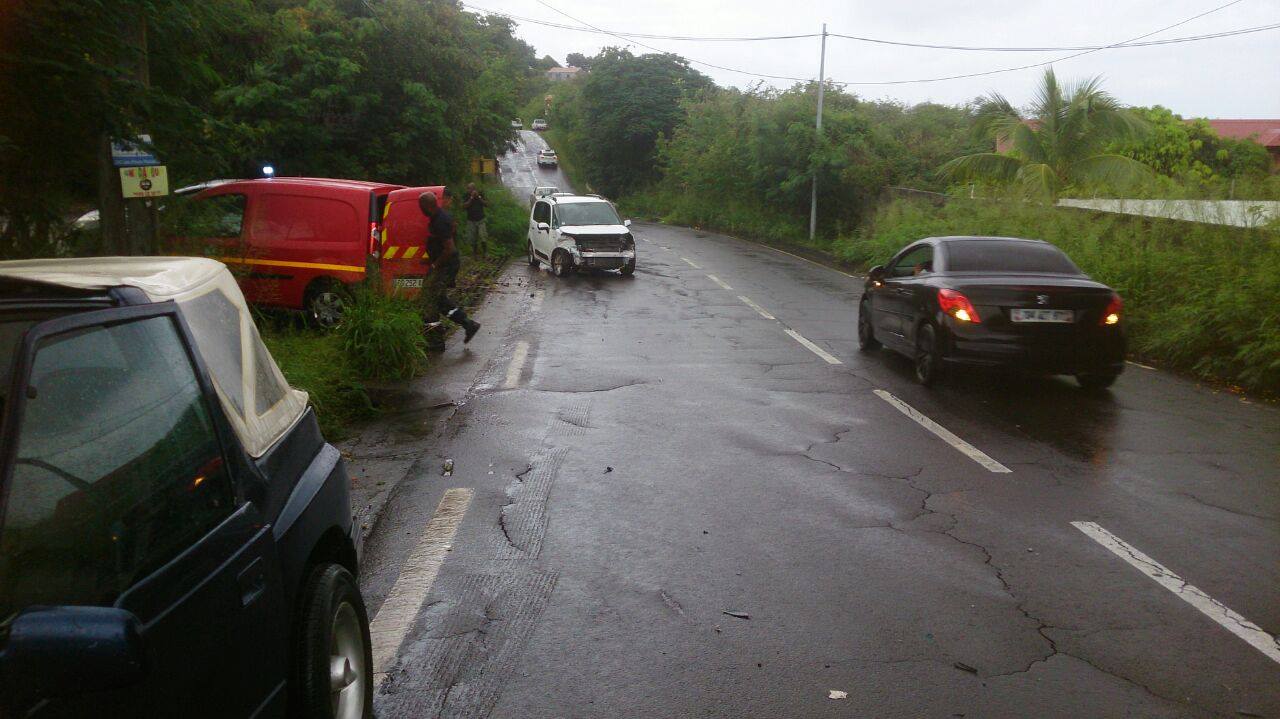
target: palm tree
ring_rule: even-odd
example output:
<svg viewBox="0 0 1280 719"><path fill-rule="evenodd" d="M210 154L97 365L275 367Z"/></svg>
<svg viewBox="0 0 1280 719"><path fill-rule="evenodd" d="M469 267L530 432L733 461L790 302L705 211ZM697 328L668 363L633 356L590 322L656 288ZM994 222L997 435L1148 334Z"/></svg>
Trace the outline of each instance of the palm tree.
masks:
<svg viewBox="0 0 1280 719"><path fill-rule="evenodd" d="M1095 77L1073 86L1061 86L1050 67L1045 73L1029 116L1025 117L1003 96L993 92L978 105L975 133L1011 145L1009 153L990 152L967 155L952 160L939 167L939 176L952 181L982 180L1016 184L1033 193L1056 197L1064 188L1097 184L1122 185L1142 180L1154 173L1150 167L1133 159L1103 151L1111 142L1145 134L1147 124L1101 88L1101 77Z"/></svg>

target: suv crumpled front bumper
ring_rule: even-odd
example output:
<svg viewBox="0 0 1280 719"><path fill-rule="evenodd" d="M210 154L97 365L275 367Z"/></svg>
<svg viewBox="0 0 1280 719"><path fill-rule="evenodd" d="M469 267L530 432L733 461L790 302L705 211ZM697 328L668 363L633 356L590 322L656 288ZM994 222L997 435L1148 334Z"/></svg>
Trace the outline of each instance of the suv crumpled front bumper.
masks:
<svg viewBox="0 0 1280 719"><path fill-rule="evenodd" d="M569 248L575 266L579 267L597 269L618 269L635 260L636 254L635 249L628 249L616 252L598 251L584 251L575 246Z"/></svg>

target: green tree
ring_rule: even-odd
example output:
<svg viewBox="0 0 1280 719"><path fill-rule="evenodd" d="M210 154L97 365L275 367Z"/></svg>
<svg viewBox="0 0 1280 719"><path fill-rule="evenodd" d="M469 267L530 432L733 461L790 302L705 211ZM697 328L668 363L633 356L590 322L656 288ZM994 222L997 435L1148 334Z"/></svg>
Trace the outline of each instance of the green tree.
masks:
<svg viewBox="0 0 1280 719"><path fill-rule="evenodd" d="M938 168L940 176L951 181L977 180L1016 184L1033 193L1051 198L1070 187L1127 185L1137 182L1153 173L1151 168L1135 159L1105 150L1112 142L1142 135L1146 130L1146 123L1101 88L1101 78L1095 77L1067 87L1060 84L1051 67L1045 71L1029 115L1025 116L1000 94L992 93L976 107L976 132L987 139L1008 142L1013 147L1008 153L980 152L957 157Z"/></svg>
<svg viewBox="0 0 1280 719"><path fill-rule="evenodd" d="M585 71L590 71L594 58L587 56L582 53L569 53L566 57L566 64L569 66L578 67Z"/></svg>
<svg viewBox="0 0 1280 719"><path fill-rule="evenodd" d="M1136 108L1132 111L1143 119L1151 129L1145 136L1128 138L1111 143L1109 151L1121 154L1147 164L1160 174L1191 184L1199 184L1221 179L1265 175L1271 168L1271 162L1264 147L1253 141L1220 137L1205 119L1186 120L1161 105L1148 108Z"/></svg>

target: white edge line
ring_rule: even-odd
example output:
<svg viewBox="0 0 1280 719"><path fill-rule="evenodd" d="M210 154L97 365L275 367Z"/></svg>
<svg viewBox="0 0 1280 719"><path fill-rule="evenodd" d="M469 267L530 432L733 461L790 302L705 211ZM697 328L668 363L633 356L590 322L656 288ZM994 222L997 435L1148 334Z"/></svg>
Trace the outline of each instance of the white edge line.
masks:
<svg viewBox="0 0 1280 719"><path fill-rule="evenodd" d="M685 257L681 257L682 260L690 266L695 269L701 269L701 267L691 260Z"/></svg>
<svg viewBox="0 0 1280 719"><path fill-rule="evenodd" d="M504 389L510 389L515 388L519 382L520 375L527 357L529 346L528 342L522 341L517 344L505 378Z"/></svg>
<svg viewBox="0 0 1280 719"><path fill-rule="evenodd" d="M880 389L874 389L874 393L907 416L988 470L994 473L1012 473L1009 469L951 432L892 394Z"/></svg>
<svg viewBox="0 0 1280 719"><path fill-rule="evenodd" d="M1152 366L1147 365L1129 360L1126 360L1126 363L1145 369L1150 370L1157 370L1157 368Z"/></svg>
<svg viewBox="0 0 1280 719"><path fill-rule="evenodd" d="M754 310L765 319L770 320L775 320L777 318L762 308L762 307L745 296L740 296L737 298Z"/></svg>
<svg viewBox="0 0 1280 719"><path fill-rule="evenodd" d="M731 290L734 289L715 275L707 274L706 276L722 288L726 290Z"/></svg>
<svg viewBox="0 0 1280 719"><path fill-rule="evenodd" d="M380 684L417 616L453 542L456 532L473 498L473 490L465 488L451 488L445 491L433 515L426 526L418 543L406 559L392 588L370 624L370 631L375 681Z"/></svg>
<svg viewBox="0 0 1280 719"><path fill-rule="evenodd" d="M1072 525L1129 564L1188 603L1215 622L1258 650L1273 661L1280 663L1280 641L1252 622L1181 578L1176 574L1094 522L1072 521Z"/></svg>
<svg viewBox="0 0 1280 719"><path fill-rule="evenodd" d="M842 361L824 350L794 330L789 328L784 327L784 331L790 336L829 364L836 365L843 364Z"/></svg>

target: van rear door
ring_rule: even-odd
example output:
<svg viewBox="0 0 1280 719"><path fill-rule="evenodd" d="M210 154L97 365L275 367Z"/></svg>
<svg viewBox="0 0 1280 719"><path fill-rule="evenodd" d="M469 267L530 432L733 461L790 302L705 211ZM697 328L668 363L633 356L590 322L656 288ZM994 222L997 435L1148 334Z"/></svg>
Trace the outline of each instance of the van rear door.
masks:
<svg viewBox="0 0 1280 719"><path fill-rule="evenodd" d="M383 213L380 249L378 253L382 280L384 290L403 296L416 296L422 287L426 272L425 244L428 232L429 219L420 210L418 197L425 192L434 193L439 201L443 200L443 186L398 189L388 193Z"/></svg>

